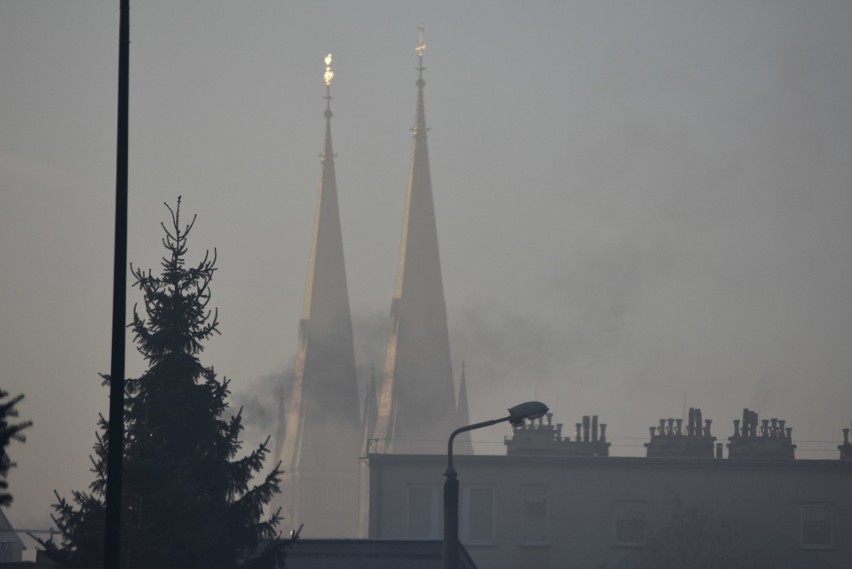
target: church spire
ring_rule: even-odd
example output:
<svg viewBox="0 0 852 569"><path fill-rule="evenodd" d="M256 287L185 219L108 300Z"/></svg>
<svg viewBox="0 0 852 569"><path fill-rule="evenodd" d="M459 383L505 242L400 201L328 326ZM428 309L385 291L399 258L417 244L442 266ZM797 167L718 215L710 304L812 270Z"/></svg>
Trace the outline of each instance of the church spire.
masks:
<svg viewBox="0 0 852 569"><path fill-rule="evenodd" d="M455 422L456 428L469 425L470 424L467 392L466 379L466 367L463 360L459 388L456 411L456 420ZM473 454L473 449L470 436L470 432L464 432L457 437L455 443L455 452L458 454Z"/></svg>
<svg viewBox="0 0 852 569"><path fill-rule="evenodd" d="M414 126L409 179L395 287L391 307L391 317L382 387L375 436L379 441L379 449L388 452L444 452L446 440L455 421L456 410L442 279L426 137L424 102L423 56L426 47L420 27L420 39L416 51L418 57L417 108Z"/></svg>
<svg viewBox="0 0 852 569"><path fill-rule="evenodd" d="M333 77L330 53L325 59L324 81L326 85L325 134L324 149L321 155L321 178L318 193L302 317L299 323L299 338L293 384L286 416L286 425L280 458L285 471L284 504L286 515L294 523L304 523L316 536L337 536L352 535L357 524L358 465L360 428L352 328L346 279L331 134L330 84Z"/></svg>

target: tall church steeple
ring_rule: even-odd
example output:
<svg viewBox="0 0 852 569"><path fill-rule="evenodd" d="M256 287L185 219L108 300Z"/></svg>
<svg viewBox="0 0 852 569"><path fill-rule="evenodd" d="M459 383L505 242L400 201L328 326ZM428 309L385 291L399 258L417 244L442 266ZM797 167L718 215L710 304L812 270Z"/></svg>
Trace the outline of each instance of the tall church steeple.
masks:
<svg viewBox="0 0 852 569"><path fill-rule="evenodd" d="M392 300L390 326L375 437L384 452L445 453L445 444L456 418L456 408L434 207L430 175L424 102L423 56L425 49L421 28L420 40L416 50L418 56L417 105L412 144L410 172L394 295Z"/></svg>
<svg viewBox="0 0 852 569"><path fill-rule="evenodd" d="M324 150L321 156L322 169L317 201L302 317L299 323L299 341L292 389L285 419L286 424L280 459L285 470L284 506L288 524L305 524L313 537L354 536L358 521L358 460L361 439L352 327L345 270L331 134L330 86L333 76L330 53L325 60L326 105Z"/></svg>

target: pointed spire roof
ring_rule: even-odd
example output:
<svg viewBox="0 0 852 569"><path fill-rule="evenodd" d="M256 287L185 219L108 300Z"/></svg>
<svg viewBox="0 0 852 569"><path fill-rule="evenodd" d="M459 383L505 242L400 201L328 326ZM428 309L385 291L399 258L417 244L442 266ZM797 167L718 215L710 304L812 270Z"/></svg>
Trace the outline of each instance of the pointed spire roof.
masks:
<svg viewBox="0 0 852 569"><path fill-rule="evenodd" d="M360 448L360 421L351 319L346 278L331 134L330 84L332 76L330 53L326 58L326 95L324 151L321 156L321 178L317 198L302 317L299 323L299 339L292 390L285 419L286 425L280 457L285 471L285 510L289 519L313 528L312 535L325 536L351 535L357 524L358 459Z"/></svg>
<svg viewBox="0 0 852 569"><path fill-rule="evenodd" d="M418 55L417 108L413 134L410 171L395 289L391 309L391 321L375 437L385 452L444 452L448 426L454 424L456 408L442 279L426 137L427 132L424 106L423 53L426 48L421 38L416 50Z"/></svg>
<svg viewBox="0 0 852 569"><path fill-rule="evenodd" d="M456 411L456 428L470 424L467 392L466 379L466 367L464 362L462 362L462 368L459 386ZM460 434L457 438L455 444L455 452L459 454L473 454L473 450L470 433L469 431Z"/></svg>
<svg viewBox="0 0 852 569"><path fill-rule="evenodd" d="M375 381L375 366L371 366L371 378L366 387L365 398L363 407L362 428L363 439L362 444L362 456L366 456L370 451L370 441L374 432L377 420L376 388Z"/></svg>

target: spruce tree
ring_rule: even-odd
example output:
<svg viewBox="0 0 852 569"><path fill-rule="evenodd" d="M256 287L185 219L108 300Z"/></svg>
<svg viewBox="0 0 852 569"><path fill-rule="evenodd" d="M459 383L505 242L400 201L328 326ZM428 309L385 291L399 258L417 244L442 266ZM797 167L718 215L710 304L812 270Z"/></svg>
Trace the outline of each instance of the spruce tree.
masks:
<svg viewBox="0 0 852 569"><path fill-rule="evenodd" d="M186 263L187 238L196 220L182 226L179 197L175 209L167 205L171 218L162 241L166 250L160 276L131 266L131 272L144 298L143 313L135 306L131 328L138 349L149 365L142 377L127 381L122 523L122 566L129 569L271 567L282 560L289 540L277 540L258 557L251 556L260 542L278 537L279 514L264 519L264 509L278 490L282 472L277 465L256 485L253 478L263 470L268 451L268 440L247 454L240 455L241 411L228 415L229 380L219 380L213 368L204 366L199 360L205 341L218 332L218 310L209 310L210 286L216 267L216 251L193 266ZM102 416L92 461L95 478L87 492L74 492L70 502L58 496L54 517L63 542L44 544L54 557L72 567L101 567L106 463L106 421Z"/></svg>
<svg viewBox="0 0 852 569"><path fill-rule="evenodd" d="M33 424L29 421L15 423L10 420L19 416L16 406L25 396L20 395L7 399L9 393L4 390L0 389L0 506L9 506L12 501L12 496L7 492L8 488L7 478L9 469L15 466L8 455L7 448L10 442L14 440L25 443L25 437L22 432Z"/></svg>

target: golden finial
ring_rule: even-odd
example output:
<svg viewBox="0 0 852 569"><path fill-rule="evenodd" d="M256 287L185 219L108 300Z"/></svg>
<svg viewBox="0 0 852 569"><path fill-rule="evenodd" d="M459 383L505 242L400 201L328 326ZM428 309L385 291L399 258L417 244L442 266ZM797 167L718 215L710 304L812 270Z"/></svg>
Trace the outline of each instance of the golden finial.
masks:
<svg viewBox="0 0 852 569"><path fill-rule="evenodd" d="M334 73L331 68L332 59L332 55L333 54L329 53L325 56L324 61L326 66L325 71L323 76L325 83L327 87L331 85L332 80L334 76Z"/></svg>
<svg viewBox="0 0 852 569"><path fill-rule="evenodd" d="M416 48L416 52L418 57L422 58L426 48L423 37L424 37L424 26L419 24L418 28L419 36L419 40L418 45Z"/></svg>

